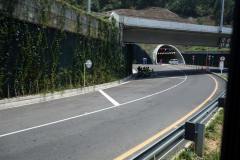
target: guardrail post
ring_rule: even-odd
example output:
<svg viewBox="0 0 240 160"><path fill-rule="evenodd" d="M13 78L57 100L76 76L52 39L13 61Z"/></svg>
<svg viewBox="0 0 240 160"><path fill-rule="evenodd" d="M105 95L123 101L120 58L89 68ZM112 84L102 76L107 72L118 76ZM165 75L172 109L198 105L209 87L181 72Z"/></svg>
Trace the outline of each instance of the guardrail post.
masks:
<svg viewBox="0 0 240 160"><path fill-rule="evenodd" d="M195 151L196 153L199 157L203 157L204 151L204 141L205 129L205 125L203 124L197 123L197 134L195 144Z"/></svg>
<svg viewBox="0 0 240 160"><path fill-rule="evenodd" d="M204 124L189 122L185 122L185 137L183 137L187 140L189 140L195 142L195 150L196 154L200 157L203 157L204 149L203 151L204 147L204 140L205 130L205 126Z"/></svg>
<svg viewBox="0 0 240 160"><path fill-rule="evenodd" d="M226 98L221 98L223 97L219 98L218 99L218 107L222 107L225 108L225 102Z"/></svg>

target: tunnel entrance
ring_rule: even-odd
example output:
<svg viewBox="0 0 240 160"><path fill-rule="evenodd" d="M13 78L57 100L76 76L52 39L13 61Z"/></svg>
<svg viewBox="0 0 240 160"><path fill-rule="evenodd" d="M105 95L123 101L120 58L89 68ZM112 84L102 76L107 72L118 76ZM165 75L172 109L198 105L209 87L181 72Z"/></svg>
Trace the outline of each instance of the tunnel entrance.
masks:
<svg viewBox="0 0 240 160"><path fill-rule="evenodd" d="M164 48L159 49L158 53L157 54L157 63L161 62L160 61L160 59L162 59L162 63L168 63L170 59L177 59L175 54L177 53L173 50L174 49L164 47Z"/></svg>
<svg viewBox="0 0 240 160"><path fill-rule="evenodd" d="M178 59L179 64L180 63L184 63L185 65L185 61L182 55L178 49L173 46L169 45L160 45L156 47L153 53L155 59L155 63L158 64L159 64L159 63L162 58L162 63L169 63L169 60L172 59Z"/></svg>

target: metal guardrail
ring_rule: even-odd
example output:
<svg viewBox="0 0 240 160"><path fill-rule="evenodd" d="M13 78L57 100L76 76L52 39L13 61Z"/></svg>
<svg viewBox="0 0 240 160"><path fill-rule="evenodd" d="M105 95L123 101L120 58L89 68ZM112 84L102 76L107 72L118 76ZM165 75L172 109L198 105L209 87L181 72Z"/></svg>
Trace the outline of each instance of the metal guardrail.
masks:
<svg viewBox="0 0 240 160"><path fill-rule="evenodd" d="M179 142L183 140L184 140L185 128L184 129L185 123L184 123L180 125L179 126L179 127L168 134L153 144L130 159L131 160L149 160L153 159L168 147L174 142L177 140ZM218 98L226 97L226 89L221 95L210 104L201 110L197 113L191 118L188 121L196 123L202 123L218 106Z"/></svg>

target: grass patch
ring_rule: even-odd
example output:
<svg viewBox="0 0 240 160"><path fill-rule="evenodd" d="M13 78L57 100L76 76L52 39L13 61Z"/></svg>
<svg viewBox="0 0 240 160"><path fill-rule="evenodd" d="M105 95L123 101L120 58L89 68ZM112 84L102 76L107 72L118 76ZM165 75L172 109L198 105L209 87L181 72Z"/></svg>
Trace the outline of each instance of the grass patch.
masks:
<svg viewBox="0 0 240 160"><path fill-rule="evenodd" d="M228 76L224 75L221 75L223 78L228 79Z"/></svg>

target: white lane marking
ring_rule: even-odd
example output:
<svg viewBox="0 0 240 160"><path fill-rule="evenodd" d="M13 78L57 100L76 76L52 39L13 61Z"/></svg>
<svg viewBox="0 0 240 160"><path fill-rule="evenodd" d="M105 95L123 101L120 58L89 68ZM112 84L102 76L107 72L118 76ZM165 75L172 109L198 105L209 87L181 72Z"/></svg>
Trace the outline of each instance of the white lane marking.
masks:
<svg viewBox="0 0 240 160"><path fill-rule="evenodd" d="M98 91L102 94L111 102L116 106L121 105L117 102L112 98L104 92L101 90Z"/></svg>
<svg viewBox="0 0 240 160"><path fill-rule="evenodd" d="M176 77L172 77L162 76L157 76L160 78L171 78L182 79L186 79L184 78Z"/></svg>
<svg viewBox="0 0 240 160"><path fill-rule="evenodd" d="M169 67L173 68L180 71L185 74L185 79L181 82L179 84L175 85L174 86L164 90L160 92L155 93L141 98L134 100L121 104L117 105L119 106L114 106L106 108L91 112L83 114L68 118L52 122L41 125L35 126L36 127L27 128L22 130L14 131L16 132L11 132L6 134L0 135L0 138L3 137L10 135L11 135L22 132L30 130L35 129L46 126L59 123L62 122L74 119L85 116L100 112L111 109L121 106L144 99L150 97L164 92L174 88L178 86L184 82L186 81L187 77L187 75L182 71L174 67L168 66Z"/></svg>

